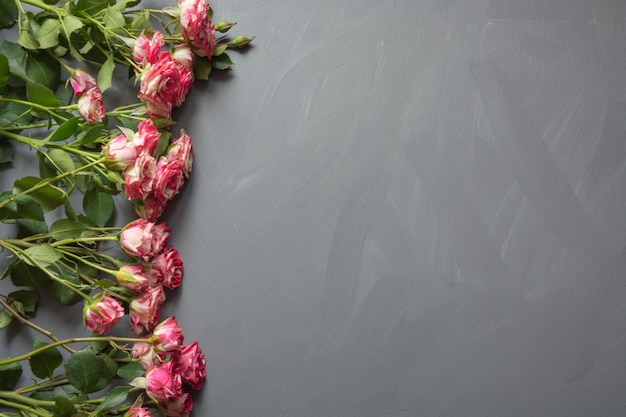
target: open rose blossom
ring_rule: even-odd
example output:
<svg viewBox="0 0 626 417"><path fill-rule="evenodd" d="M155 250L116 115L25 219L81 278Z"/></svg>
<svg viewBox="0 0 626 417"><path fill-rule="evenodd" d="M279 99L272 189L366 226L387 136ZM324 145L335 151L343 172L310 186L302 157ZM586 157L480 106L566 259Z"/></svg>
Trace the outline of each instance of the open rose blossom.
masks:
<svg viewBox="0 0 626 417"><path fill-rule="evenodd" d="M160 200L150 195L144 200L134 200L134 206L137 216L141 218L151 222L155 222L165 209L167 205L167 201Z"/></svg>
<svg viewBox="0 0 626 417"><path fill-rule="evenodd" d="M169 201L176 195L177 195L184 184L185 179L184 172L185 165L183 161L177 160L169 160L165 157L161 157L157 162L153 197L162 201Z"/></svg>
<svg viewBox="0 0 626 417"><path fill-rule="evenodd" d="M155 30L151 37L142 32L135 42L133 53L133 58L138 65L143 66L147 64L154 64L158 59L160 53L165 44L162 33Z"/></svg>
<svg viewBox="0 0 626 417"><path fill-rule="evenodd" d="M96 79L91 75L82 69L78 69L73 72L70 79L70 83L74 92L77 97L81 97L86 91L91 89L97 86Z"/></svg>
<svg viewBox="0 0 626 417"><path fill-rule="evenodd" d="M140 88L138 96L145 103L148 114L154 117L171 119L171 112L172 108L180 106L184 101L193 84L194 78L192 68L182 64L171 56L169 52L161 52L157 61L153 64L146 66L141 75L140 80Z"/></svg>
<svg viewBox="0 0 626 417"><path fill-rule="evenodd" d="M156 224L142 219L137 219L124 227L121 232L119 237L121 248L129 255L142 258L147 261L163 252L167 246L170 229L163 223Z"/></svg>
<svg viewBox="0 0 626 417"><path fill-rule="evenodd" d="M173 372L174 363L170 362L164 362L153 366L148 369L145 374L146 392L151 398L160 403L180 397L183 393L181 376Z"/></svg>
<svg viewBox="0 0 626 417"><path fill-rule="evenodd" d="M105 163L110 169L122 171L134 164L137 157L137 150L133 143L129 141L124 134L120 134L102 146L102 152L105 157Z"/></svg>
<svg viewBox="0 0 626 417"><path fill-rule="evenodd" d="M100 293L95 296L92 302L86 301L83 310L83 323L85 327L97 334L102 334L109 331L124 315L124 309L117 300L110 296L103 293Z"/></svg>
<svg viewBox="0 0 626 417"><path fill-rule="evenodd" d="M174 399L172 399L159 403L160 408L164 414L168 417L188 417L193 407L192 399L191 395L187 392L183 392L181 396Z"/></svg>
<svg viewBox="0 0 626 417"><path fill-rule="evenodd" d="M146 268L156 281L157 282L169 289L174 289L180 286L184 270L182 261L179 253L175 248L170 246L169 248L155 257L151 262L146 264Z"/></svg>
<svg viewBox="0 0 626 417"><path fill-rule="evenodd" d="M154 348L157 352L169 352L178 351L182 345L184 340L184 336L181 329L176 321L175 317L170 317L157 325L152 332L153 339L157 339L153 342Z"/></svg>
<svg viewBox="0 0 626 417"><path fill-rule="evenodd" d="M199 347L197 341L189 345L184 346L173 356L174 360L174 371L181 375L183 383L187 384L195 390L199 390L201 387L206 375L205 366L205 356Z"/></svg>
<svg viewBox="0 0 626 417"><path fill-rule="evenodd" d="M132 359L137 361L146 369L159 363L161 358L154 349L153 344L146 342L138 342L133 345L131 356L132 354Z"/></svg>
<svg viewBox="0 0 626 417"><path fill-rule="evenodd" d="M210 7L206 0L182 0L180 4L180 20L181 32L185 40L190 43L192 51L199 56L211 58L213 54L216 42L214 34L215 30L209 19L209 11Z"/></svg>
<svg viewBox="0 0 626 417"><path fill-rule="evenodd" d="M174 140L167 152L167 160L179 160L184 162L183 174L188 178L192 169L193 159L193 152L192 137L188 135L182 128L180 131L180 137Z"/></svg>
<svg viewBox="0 0 626 417"><path fill-rule="evenodd" d="M144 152L152 156L158 146L160 135L160 133L151 119L143 119L138 125L138 130L131 140L136 149L138 154Z"/></svg>
<svg viewBox="0 0 626 417"><path fill-rule="evenodd" d="M99 88L96 86L89 89L79 97L77 104L79 114L84 118L87 123L101 122L105 114L103 99Z"/></svg>
<svg viewBox="0 0 626 417"><path fill-rule="evenodd" d="M161 306L166 299L163 287L159 286L146 289L137 297L132 299L129 305L129 317L132 331L138 335L145 331L152 331L160 319L160 310Z"/></svg>
<svg viewBox="0 0 626 417"><path fill-rule="evenodd" d="M153 415L149 409L144 407L135 407L137 408L132 408L127 411L124 415L124 417L153 417Z"/></svg>
<svg viewBox="0 0 626 417"><path fill-rule="evenodd" d="M154 190L157 172L157 160L152 156L147 153L141 153L137 158L132 166L129 167L124 173L124 193L127 199L131 201L135 199L143 200L147 198Z"/></svg>

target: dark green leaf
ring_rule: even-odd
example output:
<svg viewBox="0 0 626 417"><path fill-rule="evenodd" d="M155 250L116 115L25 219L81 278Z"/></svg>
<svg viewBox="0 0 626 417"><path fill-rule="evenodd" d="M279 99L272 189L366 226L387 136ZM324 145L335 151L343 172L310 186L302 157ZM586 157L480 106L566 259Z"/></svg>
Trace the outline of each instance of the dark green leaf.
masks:
<svg viewBox="0 0 626 417"><path fill-rule="evenodd" d="M75 304L82 300L82 296L62 283L55 280L52 282L51 289L51 295L53 299L67 306L70 306ZM58 278L66 282L67 284L79 286L81 281L77 274L65 267L57 265Z"/></svg>
<svg viewBox="0 0 626 417"><path fill-rule="evenodd" d="M28 265L20 261L15 263L11 269L11 280L14 285L19 286L33 286L31 287L45 286L49 285L51 280L44 272L37 268Z"/></svg>
<svg viewBox="0 0 626 417"><path fill-rule="evenodd" d="M67 199L64 203L64 211L67 218L72 221L77 221L77 218L76 213L71 203L70 199Z"/></svg>
<svg viewBox="0 0 626 417"><path fill-rule="evenodd" d="M21 313L26 315L28 313L34 313L36 309L37 304L39 300L39 292L32 290L19 290L8 294L8 303L16 308Z"/></svg>
<svg viewBox="0 0 626 417"><path fill-rule="evenodd" d="M44 221L44 215L40 205L32 198L26 195L9 195L9 197L13 198L13 202L6 204L4 207L0 208L0 220L15 219L30 219L40 221ZM0 201L4 201L8 198L4 192L0 196Z"/></svg>
<svg viewBox="0 0 626 417"><path fill-rule="evenodd" d="M118 368L118 364L114 360L107 356L103 356L99 356L102 366L102 374L98 382L93 388L94 391L100 391L108 386L115 375Z"/></svg>
<svg viewBox="0 0 626 417"><path fill-rule="evenodd" d="M98 87L100 88L101 92L103 92L112 86L112 79L115 66L115 63L113 59L113 56L109 56L102 66L98 73L97 80Z"/></svg>
<svg viewBox="0 0 626 417"><path fill-rule="evenodd" d="M4 86L9 77L10 73L8 60L4 55L0 54L0 86ZM0 0L1 3L2 0Z"/></svg>
<svg viewBox="0 0 626 417"><path fill-rule="evenodd" d="M0 0L0 10L2 10L2 13L0 13L0 28L7 28L13 25L16 21L18 17L18 9L15 0Z"/></svg>
<svg viewBox="0 0 626 417"><path fill-rule="evenodd" d="M122 404L126 399L130 390L131 386L118 386L113 388L109 391L100 405L96 409L93 414L96 414L101 411L115 408Z"/></svg>
<svg viewBox="0 0 626 417"><path fill-rule="evenodd" d="M31 177L29 176L15 181L14 186L14 194L22 193L35 187L39 187L35 191L31 191L27 194L40 205L41 205L42 209L47 212L59 206L65 201L66 195L64 191L49 184L41 185L41 183L48 182L37 177Z"/></svg>
<svg viewBox="0 0 626 417"><path fill-rule="evenodd" d="M78 127L79 117L73 117L63 123L56 129L55 129L47 139L47 141L55 142L58 141L62 141L72 136L76 131Z"/></svg>
<svg viewBox="0 0 626 417"><path fill-rule="evenodd" d="M26 81L27 79L25 71L28 57L27 53L16 43L4 40L0 48L0 52L7 58L9 66L11 73Z"/></svg>
<svg viewBox="0 0 626 417"><path fill-rule="evenodd" d="M9 141L4 139L5 138L0 138L0 163L4 163L13 161L14 150L12 145Z"/></svg>
<svg viewBox="0 0 626 417"><path fill-rule="evenodd" d="M226 70L231 68L234 64L231 60L227 53L222 53L221 55L214 57L211 61L213 67L219 70Z"/></svg>
<svg viewBox="0 0 626 417"><path fill-rule="evenodd" d="M83 209L90 220L100 227L104 227L111 217L114 211L114 202L112 196L95 189L87 191L84 195L83 204Z"/></svg>
<svg viewBox="0 0 626 417"><path fill-rule="evenodd" d="M56 241L60 240L79 238L86 229L86 226L81 223L69 220L70 219L59 219L52 224L50 230L50 234Z"/></svg>
<svg viewBox="0 0 626 417"><path fill-rule="evenodd" d="M117 375L125 380L129 382L136 378L143 376L146 372L143 366L138 362L131 362L121 367L117 371Z"/></svg>
<svg viewBox="0 0 626 417"><path fill-rule="evenodd" d="M55 406L59 413L59 414L54 415L60 417L69 417L75 414L75 407L73 402L69 399L65 397L61 396L57 396L54 398Z"/></svg>
<svg viewBox="0 0 626 417"><path fill-rule="evenodd" d="M8 391L13 389L17 383L21 375L22 371L21 365L18 363L10 363L12 364L0 365L0 389Z"/></svg>
<svg viewBox="0 0 626 417"><path fill-rule="evenodd" d="M96 385L102 375L102 364L95 354L89 350L84 350L73 353L65 365L65 370L67 378L72 385L83 393L90 393Z"/></svg>
<svg viewBox="0 0 626 417"><path fill-rule="evenodd" d="M20 239L33 236L39 234L44 234L48 233L48 229L46 221L42 221L27 219L17 219L16 222L19 227L17 235L17 238Z"/></svg>
<svg viewBox="0 0 626 417"><path fill-rule="evenodd" d="M54 370L60 366L63 360L62 356L56 348L50 348L37 355L33 356L29 359L29 363L32 373L39 378L52 378ZM48 345L37 337L33 346L33 350L46 346Z"/></svg>
<svg viewBox="0 0 626 417"><path fill-rule="evenodd" d="M104 124L96 124L88 129L83 137L80 138L80 144L85 145L91 144L100 138L103 132L104 128Z"/></svg>
<svg viewBox="0 0 626 417"><path fill-rule="evenodd" d="M38 83L30 82L26 82L26 91L28 100L32 102L43 106L50 107L55 107L59 105L58 99L56 97L53 91L47 87Z"/></svg>
<svg viewBox="0 0 626 417"><path fill-rule="evenodd" d="M69 105L74 95L72 89L65 86L67 85L63 84L59 84L56 90L55 89L55 94L60 104L64 106Z"/></svg>
<svg viewBox="0 0 626 417"><path fill-rule="evenodd" d="M211 72L212 67L211 62L206 59L196 59L193 65L194 75L197 80L208 80Z"/></svg>
<svg viewBox="0 0 626 417"><path fill-rule="evenodd" d="M11 102L0 102L0 125L8 126L14 124L28 124L32 118L30 111L30 107L24 104ZM23 100L26 99L25 88L14 88L7 86L5 86L0 88L0 95L12 99L19 99Z"/></svg>
<svg viewBox="0 0 626 417"><path fill-rule="evenodd" d="M74 170L75 168L74 160L70 156L68 153L60 149L52 149L47 152L48 159L48 163L55 167L56 173L65 173Z"/></svg>

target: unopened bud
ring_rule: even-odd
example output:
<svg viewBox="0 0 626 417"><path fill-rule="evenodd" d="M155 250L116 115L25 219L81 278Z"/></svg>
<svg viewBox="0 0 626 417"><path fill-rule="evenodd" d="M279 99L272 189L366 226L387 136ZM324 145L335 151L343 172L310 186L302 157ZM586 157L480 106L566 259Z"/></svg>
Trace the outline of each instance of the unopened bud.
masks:
<svg viewBox="0 0 626 417"><path fill-rule="evenodd" d="M214 29L219 32L224 33L226 32L235 25L236 25L236 22L218 21L219 22L215 25Z"/></svg>
<svg viewBox="0 0 626 417"><path fill-rule="evenodd" d="M248 45L255 38L253 37L246 36L242 35L236 36L233 40L228 43L229 45L239 47L237 48L242 48Z"/></svg>

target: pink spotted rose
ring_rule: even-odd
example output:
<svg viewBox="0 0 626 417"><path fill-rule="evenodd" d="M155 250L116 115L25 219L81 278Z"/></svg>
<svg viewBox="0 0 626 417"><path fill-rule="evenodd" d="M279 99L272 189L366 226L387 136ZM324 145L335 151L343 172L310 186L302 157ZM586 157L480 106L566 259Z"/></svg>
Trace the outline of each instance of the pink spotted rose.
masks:
<svg viewBox="0 0 626 417"><path fill-rule="evenodd" d="M184 336L178 323L174 317L170 317L157 325L152 332L154 348L157 352L171 352L178 351L182 345L184 340Z"/></svg>
<svg viewBox="0 0 626 417"><path fill-rule="evenodd" d="M154 64L158 59L160 53L165 44L162 33L156 30L150 37L143 32L139 35L135 43L133 51L133 58L138 65L143 66L147 64Z"/></svg>
<svg viewBox="0 0 626 417"><path fill-rule="evenodd" d="M187 392L183 392L179 397L162 402L159 404L161 409L167 417L188 417L193 407L192 399L191 395Z"/></svg>
<svg viewBox="0 0 626 417"><path fill-rule="evenodd" d="M206 375L205 364L205 356L199 347L197 342L195 342L190 345L183 346L173 357L174 363L174 371L181 375L183 383L188 384L192 389L196 390L200 389Z"/></svg>
<svg viewBox="0 0 626 417"><path fill-rule="evenodd" d="M170 362L163 362L150 367L146 372L145 376L146 392L150 397L160 404L180 397L183 393L181 376L173 372L174 363Z"/></svg>
<svg viewBox="0 0 626 417"><path fill-rule="evenodd" d="M157 282L169 289L174 289L180 286L184 270L183 263L178 252L175 248L171 246L155 257L150 263L146 264L146 268Z"/></svg>
<svg viewBox="0 0 626 417"><path fill-rule="evenodd" d="M104 105L102 95L99 88L97 86L89 89L80 96L77 103L79 114L84 118L87 123L101 122L105 115Z"/></svg>
<svg viewBox="0 0 626 417"><path fill-rule="evenodd" d="M215 48L215 29L209 18L209 12L210 6L206 0L182 0L180 4L180 20L181 32L185 40L190 44L191 48L198 56L211 58Z"/></svg>
<svg viewBox="0 0 626 417"><path fill-rule="evenodd" d="M162 286L146 288L140 295L132 299L129 306L129 317L132 331L138 335L145 331L152 331L160 318L160 310L161 306L165 300L165 293Z"/></svg>
<svg viewBox="0 0 626 417"><path fill-rule="evenodd" d="M109 331L124 315L124 309L116 299L103 293L99 293L90 301L86 301L83 310L83 323L85 327L97 334L102 334Z"/></svg>
<svg viewBox="0 0 626 417"><path fill-rule="evenodd" d="M119 237L121 248L129 255L141 258L147 261L163 252L167 246L170 229L163 223L156 224L142 219L137 219L124 227L121 232Z"/></svg>

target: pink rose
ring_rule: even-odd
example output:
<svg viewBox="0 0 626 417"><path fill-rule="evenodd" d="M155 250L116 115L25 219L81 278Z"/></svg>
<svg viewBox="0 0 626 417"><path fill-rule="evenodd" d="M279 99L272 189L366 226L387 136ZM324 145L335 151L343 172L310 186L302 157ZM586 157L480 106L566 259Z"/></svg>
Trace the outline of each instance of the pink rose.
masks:
<svg viewBox="0 0 626 417"><path fill-rule="evenodd" d="M164 414L168 417L188 417L193 407L192 396L187 392L183 392L181 396L174 399L170 399L159 404Z"/></svg>
<svg viewBox="0 0 626 417"><path fill-rule="evenodd" d="M86 301L83 310L83 321L84 327L92 331L97 334L102 334L110 330L124 315L124 309L117 300L110 296L100 292L92 301Z"/></svg>
<svg viewBox="0 0 626 417"><path fill-rule="evenodd" d="M173 362L165 362L153 366L148 369L145 376L146 380L146 392L150 397L160 404L169 400L178 398L183 394L181 376L173 372Z"/></svg>
<svg viewBox="0 0 626 417"><path fill-rule="evenodd" d="M177 61L183 65L191 68L193 65L193 53L191 49L185 44L181 44L175 46L172 50L171 54L173 59Z"/></svg>
<svg viewBox="0 0 626 417"><path fill-rule="evenodd" d="M138 154L144 152L152 156L158 146L159 139L161 135L151 119L143 119L138 125L138 130L132 139L132 143L136 149Z"/></svg>
<svg viewBox="0 0 626 417"><path fill-rule="evenodd" d="M77 103L79 113L85 120L88 123L100 122L105 115L104 102L103 104L102 94L97 86L89 89L80 96Z"/></svg>
<svg viewBox="0 0 626 417"><path fill-rule="evenodd" d="M127 411L124 415L124 417L152 417L153 415L149 409L147 408L142 407L140 408L132 408Z"/></svg>
<svg viewBox="0 0 626 417"><path fill-rule="evenodd" d="M137 39L133 51L133 58L135 62L142 66L149 64L154 64L157 60L162 48L165 44L162 33L156 30L151 37L147 36L143 31Z"/></svg>
<svg viewBox="0 0 626 417"><path fill-rule="evenodd" d="M147 288L137 297L131 300L129 307L130 312L129 314L131 329L134 333L139 334L144 331L151 331L159 321L160 317L160 308L166 297L162 286Z"/></svg>
<svg viewBox="0 0 626 417"><path fill-rule="evenodd" d="M155 65L147 65L141 75L140 82L140 89L138 97L146 103L147 110L149 114L156 117L171 118L171 108L180 106L184 101L193 83L194 78L192 69L173 59L169 52L162 51Z"/></svg>
<svg viewBox="0 0 626 417"><path fill-rule="evenodd" d="M205 364L205 356L198 346L198 342L195 342L190 345L183 346L173 357L174 363L174 372L178 373L181 377L183 382L187 384L196 390L200 389L206 375Z"/></svg>
<svg viewBox="0 0 626 417"><path fill-rule="evenodd" d="M174 289L180 286L184 269L183 268L183 263L177 250L170 246L168 249L157 256L152 261L152 262L146 265L150 270L152 274L158 282L167 288Z"/></svg>
<svg viewBox="0 0 626 417"><path fill-rule="evenodd" d="M152 191L153 191L157 173L157 162L154 157L147 153L140 153L134 164L125 170L124 187L124 192L128 200L136 199L143 200L147 198Z"/></svg>
<svg viewBox="0 0 626 417"><path fill-rule="evenodd" d="M142 219L137 219L124 227L121 232L119 238L122 249L129 255L142 258L147 261L163 252L167 246L170 229L163 223L156 224Z"/></svg>
<svg viewBox="0 0 626 417"><path fill-rule="evenodd" d="M144 201L135 200L134 208L137 215L139 217L147 220L153 222L157 220L167 206L167 202L162 200L157 199L150 195Z"/></svg>
<svg viewBox="0 0 626 417"><path fill-rule="evenodd" d="M81 97L86 91L98 86L95 78L85 71L81 69L78 69L71 74L70 83L73 89L76 96Z"/></svg>
<svg viewBox="0 0 626 417"><path fill-rule="evenodd" d="M180 131L180 137L174 140L167 153L167 160L176 160L183 161L184 165L183 174L188 178L192 169L193 159L193 154L192 137L188 135L182 128Z"/></svg>
<svg viewBox="0 0 626 417"><path fill-rule="evenodd" d="M122 171L134 164L137 157L137 150L131 141L130 143L124 134L119 134L102 147L102 152L106 158L105 162L110 169Z"/></svg>
<svg viewBox="0 0 626 417"><path fill-rule="evenodd" d="M184 336L181 329L176 321L175 317L170 317L157 325L152 332L153 338L157 338L154 342L154 349L158 352L170 352L179 350L184 340Z"/></svg>
<svg viewBox="0 0 626 417"><path fill-rule="evenodd" d="M206 0L182 0L180 6L180 20L181 32L185 40L189 42L193 51L199 56L211 58L213 54L216 42L214 34L215 30L209 19L209 5Z"/></svg>
<svg viewBox="0 0 626 417"><path fill-rule="evenodd" d="M116 281L123 287L134 291L139 292L148 286L155 283L151 281L152 275L148 275L144 273L142 265L138 264L132 265L128 264L122 266L118 271L116 275Z"/></svg>
<svg viewBox="0 0 626 417"><path fill-rule="evenodd" d="M131 354L133 360L138 361L146 370L152 366L159 364L161 360L160 356L156 353L152 344L147 342L138 342L133 345Z"/></svg>
<svg viewBox="0 0 626 417"><path fill-rule="evenodd" d="M178 193L184 184L184 162L177 160L168 161L166 157L161 157L157 164L155 179L154 192L153 197L162 201L169 201Z"/></svg>

